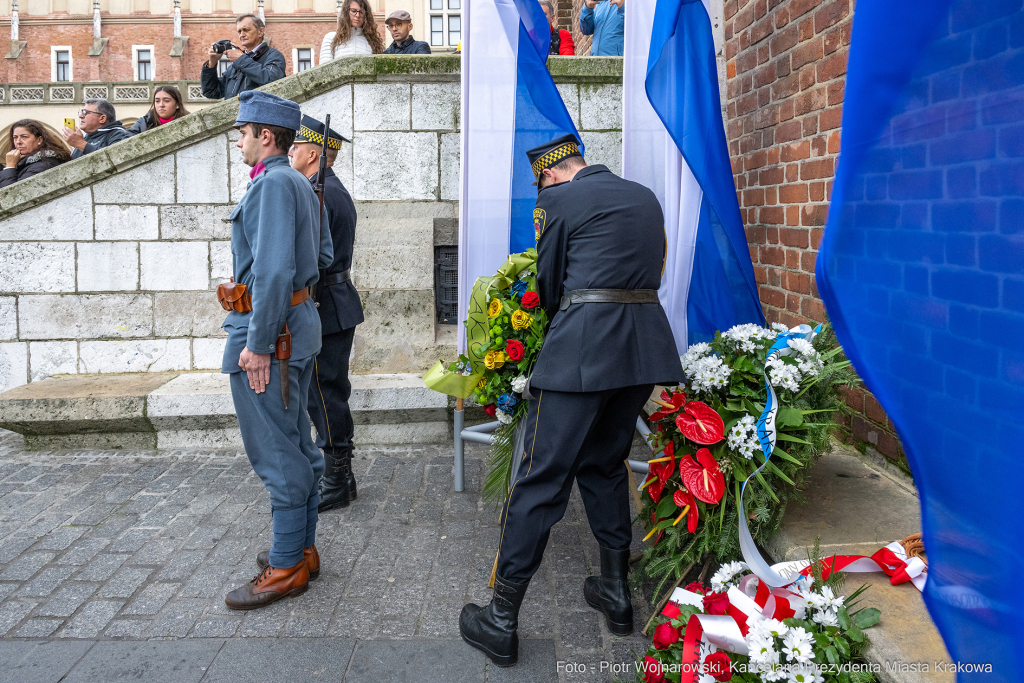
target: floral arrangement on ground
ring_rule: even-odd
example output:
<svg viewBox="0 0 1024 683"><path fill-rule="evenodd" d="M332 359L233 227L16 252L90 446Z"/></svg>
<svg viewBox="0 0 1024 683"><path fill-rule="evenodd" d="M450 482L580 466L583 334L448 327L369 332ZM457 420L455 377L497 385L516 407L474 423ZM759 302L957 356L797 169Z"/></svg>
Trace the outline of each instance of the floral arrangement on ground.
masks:
<svg viewBox="0 0 1024 683"><path fill-rule="evenodd" d="M841 595L845 574L829 571L829 559L819 560L817 542L805 570L807 575L785 589L770 591L775 601L769 606L767 588L759 587L757 578L747 573L747 565L736 561L722 566L706 587L697 581L676 591L658 619L652 644L637 667L636 682L651 683L709 680L755 683L784 681L791 683L869 683L876 678L861 658L869 642L864 630L880 622L880 611L874 608L855 609L865 585L846 598ZM733 620L702 620L694 615L731 616ZM753 605L771 611L767 618L749 608ZM699 653L685 646L686 641L700 642ZM710 644L711 639L723 647Z"/></svg>
<svg viewBox="0 0 1024 683"><path fill-rule="evenodd" d="M769 356L769 350L786 327L775 323L770 328L747 323L716 334L713 342L693 344L681 358L686 384L661 393L658 410L648 417L653 428L650 438L655 457L649 461L649 475L643 483L641 521L649 531L645 541L650 540L633 575L634 585L648 580L654 583L652 603L659 604L696 564L705 564L704 576L712 563L723 564L740 558L737 503L742 482L766 461L756 431L756 421L764 409L767 379L776 391L779 408L775 420L778 444L764 469L752 479L744 497L752 539L761 545L778 529L788 501L797 496L810 464L829 448L830 437L838 428L832 416L847 407L840 399L840 388L859 383L828 325L810 341L802 337L788 338L786 354ZM666 583L676 583L662 594Z"/></svg>

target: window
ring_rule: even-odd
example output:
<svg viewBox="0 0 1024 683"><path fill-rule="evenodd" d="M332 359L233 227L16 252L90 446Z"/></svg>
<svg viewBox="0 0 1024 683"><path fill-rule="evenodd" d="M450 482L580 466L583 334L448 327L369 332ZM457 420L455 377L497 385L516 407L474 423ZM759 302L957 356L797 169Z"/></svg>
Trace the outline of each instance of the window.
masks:
<svg viewBox="0 0 1024 683"><path fill-rule="evenodd" d="M141 81L148 81L153 79L152 69L151 50L139 50L137 53L136 76L136 80Z"/></svg>
<svg viewBox="0 0 1024 683"><path fill-rule="evenodd" d="M293 49L293 63L295 66L295 73L301 72L309 69L314 66L313 59L313 49L310 47L298 47Z"/></svg>
<svg viewBox="0 0 1024 683"><path fill-rule="evenodd" d="M433 47L444 47L455 48L461 40L461 7L464 0L425 0L428 8L429 26L429 44Z"/></svg>
<svg viewBox="0 0 1024 683"><path fill-rule="evenodd" d="M70 46L51 46L51 81L58 82L73 82L73 67L72 50Z"/></svg>

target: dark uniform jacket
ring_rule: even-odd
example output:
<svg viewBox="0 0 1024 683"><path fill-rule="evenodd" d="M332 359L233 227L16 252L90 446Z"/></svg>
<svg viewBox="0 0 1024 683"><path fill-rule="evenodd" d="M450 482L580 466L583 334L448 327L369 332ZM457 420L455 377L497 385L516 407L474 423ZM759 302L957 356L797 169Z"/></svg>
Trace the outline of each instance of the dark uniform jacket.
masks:
<svg viewBox="0 0 1024 683"><path fill-rule="evenodd" d="M62 163L55 153L49 150L42 150L19 160L16 166L0 169L0 188L4 188L17 182L41 173Z"/></svg>
<svg viewBox="0 0 1024 683"><path fill-rule="evenodd" d="M91 133L84 134L84 139L86 143L84 150L74 149L71 158L76 159L125 139L131 137L131 133L117 120Z"/></svg>
<svg viewBox="0 0 1024 683"><path fill-rule="evenodd" d="M225 69L223 76L218 77L216 67L211 68L207 61L203 64L201 75L201 87L204 96L211 99L228 99L236 96L244 91L252 90L284 77L286 64L285 59L281 52L264 43L253 51L242 55L238 59Z"/></svg>
<svg viewBox="0 0 1024 683"><path fill-rule="evenodd" d="M399 44L393 41L390 46L385 49L384 54L431 54L430 46L425 41L417 41L410 35L403 43Z"/></svg>
<svg viewBox="0 0 1024 683"><path fill-rule="evenodd" d="M325 175L324 205L328 218L334 253L334 261L321 275L321 281L326 283L326 278L351 269L357 215L352 198L332 169L328 168ZM318 311L320 315L323 335L333 334L356 326L364 320L363 309L355 286L350 279L346 282L335 284L325 284L321 287ZM311 179L314 185L317 181L317 173Z"/></svg>
<svg viewBox="0 0 1024 683"><path fill-rule="evenodd" d="M655 194L645 187L612 174L605 165L593 165L580 170L572 181L546 187L540 191L535 209L535 225L541 232L538 243L537 286L541 304L549 315L550 327L530 381L531 388L570 392L590 392L646 384L676 385L682 378L680 359L667 317L661 304L583 303L558 311L563 292L579 289L659 289L666 248L663 213Z"/></svg>

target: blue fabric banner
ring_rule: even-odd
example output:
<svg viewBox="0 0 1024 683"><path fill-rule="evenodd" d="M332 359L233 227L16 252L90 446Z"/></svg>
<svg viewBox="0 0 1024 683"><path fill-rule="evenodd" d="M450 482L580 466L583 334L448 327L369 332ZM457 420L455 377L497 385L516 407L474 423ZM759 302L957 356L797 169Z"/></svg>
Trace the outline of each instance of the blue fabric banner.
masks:
<svg viewBox="0 0 1024 683"><path fill-rule="evenodd" d="M817 285L845 352L898 429L921 497L924 539L929 563L924 599L954 661L991 664L992 674L958 673L958 680L1017 681L1024 677L1024 595L1018 581L1024 562L1024 459L1022 455L1024 399L1024 8L1021 0L858 0L853 28L843 116L842 145L829 218L817 262Z"/></svg>
<svg viewBox="0 0 1024 683"><path fill-rule="evenodd" d="M701 0L657 0L647 64L646 89L649 101L671 136L702 191L688 285L687 310L687 343L712 340L716 330L724 330L741 323L765 323L737 199L722 117L714 43L709 16Z"/></svg>

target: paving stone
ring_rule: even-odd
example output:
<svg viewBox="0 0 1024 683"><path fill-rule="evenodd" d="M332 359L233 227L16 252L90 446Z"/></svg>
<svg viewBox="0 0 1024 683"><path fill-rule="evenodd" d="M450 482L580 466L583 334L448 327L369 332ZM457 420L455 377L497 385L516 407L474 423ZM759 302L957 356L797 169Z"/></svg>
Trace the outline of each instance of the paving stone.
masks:
<svg viewBox="0 0 1024 683"><path fill-rule="evenodd" d="M62 683L92 683L99 681L134 680L149 683L199 683L222 646L224 641L212 640L184 640L180 641L112 641L98 642L71 670L64 679Z"/></svg>
<svg viewBox="0 0 1024 683"><path fill-rule="evenodd" d="M108 598L127 598L132 596L135 592L147 579L154 569L128 567L120 570L99 590L99 597Z"/></svg>
<svg viewBox="0 0 1024 683"><path fill-rule="evenodd" d="M207 605L205 601L197 600L177 600L167 605L159 614L148 634L151 637L171 637L182 638L192 629L196 621L203 613Z"/></svg>
<svg viewBox="0 0 1024 683"><path fill-rule="evenodd" d="M59 564L84 565L110 543L110 539L83 539L76 542L66 551L61 555L57 561Z"/></svg>
<svg viewBox="0 0 1024 683"><path fill-rule="evenodd" d="M488 683L555 683L559 680L556 654L554 641L547 639L521 639L520 643L518 660L515 667L498 667L488 661L486 670Z"/></svg>
<svg viewBox="0 0 1024 683"><path fill-rule="evenodd" d="M0 641L0 661L3 665L0 669L0 683L54 683L61 680L68 671L93 647L94 643L89 641L51 641L47 642L29 641Z"/></svg>
<svg viewBox="0 0 1024 683"><path fill-rule="evenodd" d="M86 532L86 528L73 526L67 526L54 530L49 533L35 545L34 550L49 550L62 551L66 549Z"/></svg>
<svg viewBox="0 0 1024 683"><path fill-rule="evenodd" d="M0 637L10 631L23 619L27 616L38 603L37 601L12 600L8 600L0 604Z"/></svg>
<svg viewBox="0 0 1024 683"><path fill-rule="evenodd" d="M107 625L123 605L124 601L92 601L85 605L82 609L67 625L58 635L65 638L95 638Z"/></svg>
<svg viewBox="0 0 1024 683"><path fill-rule="evenodd" d="M31 581L22 588L19 594L35 597L44 597L50 595L64 580L68 578L78 570L74 567L50 567L42 571Z"/></svg>
<svg viewBox="0 0 1024 683"><path fill-rule="evenodd" d="M234 635L238 629L242 621L241 617L234 619L225 618L221 619L204 619L196 622L193 629L188 635L197 638L228 638Z"/></svg>
<svg viewBox="0 0 1024 683"><path fill-rule="evenodd" d="M131 602L127 606L123 611L123 615L152 615L157 613L180 588L181 583L156 583L148 586Z"/></svg>
<svg viewBox="0 0 1024 683"><path fill-rule="evenodd" d="M98 584L72 582L67 584L55 593L36 613L40 616L50 616L69 617L91 596L95 593L98 588Z"/></svg>
<svg viewBox="0 0 1024 683"><path fill-rule="evenodd" d="M0 575L0 580L9 581L27 580L35 574L44 566L56 557L56 553L50 552L34 552L23 555L12 562Z"/></svg>
<svg viewBox="0 0 1024 683"><path fill-rule="evenodd" d="M469 682L484 681L485 658L482 654L460 641L403 640L405 641L392 641L359 642L353 655L345 683L376 683L381 680L381 674L386 671L389 683L447 683L451 681Z"/></svg>
<svg viewBox="0 0 1024 683"><path fill-rule="evenodd" d="M38 638L50 636L64 623L64 620L59 618L49 619L40 618L38 619L31 619L23 624L12 636L19 638Z"/></svg>

